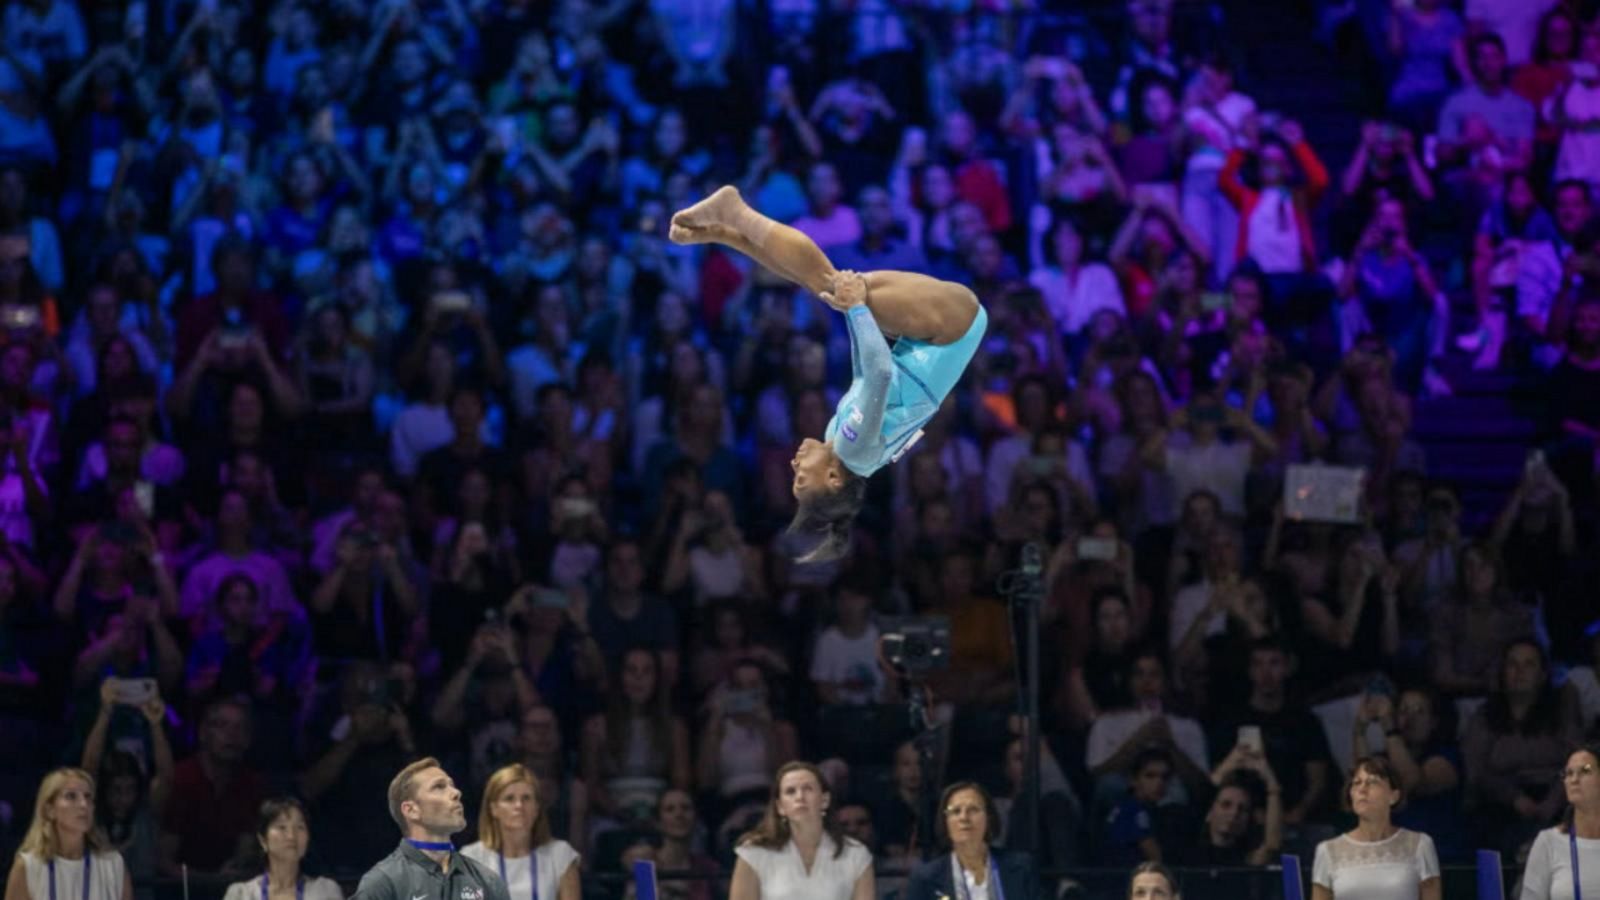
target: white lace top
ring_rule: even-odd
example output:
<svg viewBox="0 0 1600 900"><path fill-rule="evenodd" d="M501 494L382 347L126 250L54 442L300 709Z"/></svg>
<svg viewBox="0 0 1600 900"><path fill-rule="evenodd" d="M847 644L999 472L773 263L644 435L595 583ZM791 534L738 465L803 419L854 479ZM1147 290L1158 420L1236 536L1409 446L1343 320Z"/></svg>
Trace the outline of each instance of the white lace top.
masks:
<svg viewBox="0 0 1600 900"><path fill-rule="evenodd" d="M1357 841L1347 834L1321 843L1316 848L1312 883L1328 888L1336 900L1418 900L1421 882L1441 876L1434 844L1428 835L1400 828L1386 840L1375 842Z"/></svg>

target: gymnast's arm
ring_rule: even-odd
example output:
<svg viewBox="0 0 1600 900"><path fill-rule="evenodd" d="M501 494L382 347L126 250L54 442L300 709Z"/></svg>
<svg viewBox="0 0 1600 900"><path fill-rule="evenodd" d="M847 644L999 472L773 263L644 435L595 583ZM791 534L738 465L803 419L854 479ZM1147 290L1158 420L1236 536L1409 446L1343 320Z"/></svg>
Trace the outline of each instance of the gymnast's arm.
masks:
<svg viewBox="0 0 1600 900"><path fill-rule="evenodd" d="M836 442L834 451L847 464L854 471L870 471L880 463L878 449L893 371L893 361L891 349L870 309L863 303L850 307L846 316L852 347L852 367L854 379L861 386L857 407L863 419L858 423L840 423L859 430L859 440Z"/></svg>

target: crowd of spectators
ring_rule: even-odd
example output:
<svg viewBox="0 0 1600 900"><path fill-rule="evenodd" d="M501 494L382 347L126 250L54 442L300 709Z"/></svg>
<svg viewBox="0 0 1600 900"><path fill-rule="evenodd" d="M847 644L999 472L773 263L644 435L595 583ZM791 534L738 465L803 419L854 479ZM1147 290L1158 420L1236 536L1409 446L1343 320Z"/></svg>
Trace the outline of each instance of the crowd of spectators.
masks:
<svg viewBox="0 0 1600 900"><path fill-rule="evenodd" d="M1044 547L1042 863L1252 865L1334 835L1350 758L1386 752L1408 802L1395 820L1431 836L1446 864L1483 845L1517 851L1559 812L1566 749L1599 720L1594 464L1600 432L1600 40L1593 3L1526 0L1320 4L1368 87L1370 117L1325 161L1315 109L1265 109L1229 40L1232 10L1189 0L1106 2L1064 19L1052 3L858 0L13 0L0 15L0 766L0 847L14 846L41 774L68 762L100 776L99 815L144 891L157 876L237 874L265 796L297 794L317 828L310 858L326 872L359 873L395 844L383 797L390 775L418 755L439 755L473 805L494 770L518 762L540 777L552 828L596 872L651 853L671 867L714 873L762 810L780 763L824 759L839 822L892 867L920 853L919 796L938 787L904 730L904 685L878 662L880 616L943 614L953 626L952 668L930 679L945 732L943 781L971 776L993 789L1006 840L1026 841L1012 618L994 586L1030 543ZM848 336L832 311L734 252L668 241L669 216L724 183L816 240L839 268L920 271L971 286L990 312L990 330L965 379L905 458L874 481L847 559L801 565L809 537L792 533L791 458L799 438L820 436L850 372ZM1538 449L1497 519L1475 530L1412 431L1416 405L1450 392L1448 359L1515 376L1543 401ZM1313 461L1366 470L1356 524L1304 521L1286 511L1285 472Z"/></svg>

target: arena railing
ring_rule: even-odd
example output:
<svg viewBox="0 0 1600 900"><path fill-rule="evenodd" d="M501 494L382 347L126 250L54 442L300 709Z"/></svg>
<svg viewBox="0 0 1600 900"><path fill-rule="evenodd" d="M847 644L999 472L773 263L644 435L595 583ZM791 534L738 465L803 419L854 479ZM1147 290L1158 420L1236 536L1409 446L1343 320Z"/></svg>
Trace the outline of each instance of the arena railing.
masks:
<svg viewBox="0 0 1600 900"><path fill-rule="evenodd" d="M1285 900L1281 866L1259 867L1175 867L1186 900L1214 898L1233 900ZM1127 886L1129 867L1077 867L1045 870L1041 874L1048 887L1044 897L1090 900L1123 900ZM239 878L191 877L186 885L178 879L157 879L135 882L135 900L220 900L231 883ZM704 875L660 871L657 876L662 900L695 895L690 886L708 883L712 898L726 898L731 870ZM584 900L622 900L629 895L630 877L621 871L584 872ZM1479 896L1477 867L1470 865L1442 866L1443 896L1452 900L1466 900ZM879 900L898 900L903 897L907 870L883 867L877 870ZM361 872L341 871L328 874L342 886L347 898L354 894ZM1506 872L1503 896L1510 896L1519 872ZM1309 860L1303 873L1310 878Z"/></svg>

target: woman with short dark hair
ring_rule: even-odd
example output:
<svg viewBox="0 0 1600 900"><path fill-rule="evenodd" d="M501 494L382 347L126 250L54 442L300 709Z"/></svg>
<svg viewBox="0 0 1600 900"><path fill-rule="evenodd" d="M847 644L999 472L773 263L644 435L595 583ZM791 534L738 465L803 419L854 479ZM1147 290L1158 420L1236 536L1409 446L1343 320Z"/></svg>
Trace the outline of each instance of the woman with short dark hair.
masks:
<svg viewBox="0 0 1600 900"><path fill-rule="evenodd" d="M994 801L982 786L974 782L958 782L944 789L935 821L935 830L940 843L949 849L949 854L938 856L916 868L911 875L906 892L907 900L934 900L939 897L959 897L974 900L1033 900L1041 896L1039 878L1032 859L1025 854L994 849L993 845L1001 831L1002 823Z"/></svg>
<svg viewBox="0 0 1600 900"><path fill-rule="evenodd" d="M1391 815L1403 798L1397 775L1386 757L1370 756L1356 760L1344 792L1343 807L1357 816L1357 826L1349 832L1317 845L1313 870L1312 900L1440 900L1442 888L1439 864L1431 837L1393 825Z"/></svg>

